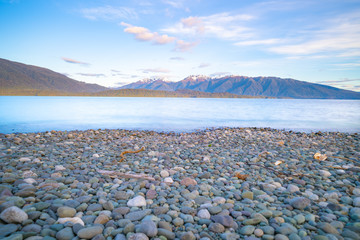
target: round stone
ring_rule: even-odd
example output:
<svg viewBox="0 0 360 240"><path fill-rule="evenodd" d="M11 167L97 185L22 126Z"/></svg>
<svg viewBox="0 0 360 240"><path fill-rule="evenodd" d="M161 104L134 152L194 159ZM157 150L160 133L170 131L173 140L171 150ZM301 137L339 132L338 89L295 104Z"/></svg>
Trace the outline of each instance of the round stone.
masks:
<svg viewBox="0 0 360 240"><path fill-rule="evenodd" d="M197 215L199 218L206 219L210 219L211 216L208 210L206 209L202 209L198 211Z"/></svg>
<svg viewBox="0 0 360 240"><path fill-rule="evenodd" d="M70 217L70 218L75 216L76 212L77 211L73 208L66 206L62 206L57 209L57 213L60 218Z"/></svg>
<svg viewBox="0 0 360 240"><path fill-rule="evenodd" d="M169 185L173 183L174 182L172 178L171 177L167 177L164 179L164 183L169 184Z"/></svg>
<svg viewBox="0 0 360 240"><path fill-rule="evenodd" d="M296 197L290 200L290 205L293 206L293 207L301 210L305 208L310 205L311 201L307 198L303 197Z"/></svg>
<svg viewBox="0 0 360 240"><path fill-rule="evenodd" d="M263 230L259 229L255 229L254 233L256 237L262 237L264 234Z"/></svg>
<svg viewBox="0 0 360 240"><path fill-rule="evenodd" d="M0 214L0 218L4 221L8 223L20 223L28 219L28 215L22 210L19 208L15 206L13 206L6 209Z"/></svg>
<svg viewBox="0 0 360 240"><path fill-rule="evenodd" d="M170 175L168 171L164 170L163 169L160 173L160 176L163 178L169 177L169 175Z"/></svg>
<svg viewBox="0 0 360 240"><path fill-rule="evenodd" d="M182 179L180 183L182 185L186 186L193 185L197 185L197 181L191 178L187 177L187 178Z"/></svg>

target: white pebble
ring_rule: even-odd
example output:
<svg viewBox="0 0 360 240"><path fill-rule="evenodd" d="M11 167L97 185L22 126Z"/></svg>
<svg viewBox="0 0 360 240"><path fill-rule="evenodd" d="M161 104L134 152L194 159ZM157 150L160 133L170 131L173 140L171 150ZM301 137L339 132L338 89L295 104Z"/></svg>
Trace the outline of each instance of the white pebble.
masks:
<svg viewBox="0 0 360 240"><path fill-rule="evenodd" d="M131 199L127 202L127 206L130 207L137 207L146 206L146 201L144 197L139 195L139 196L134 197L136 198Z"/></svg>
<svg viewBox="0 0 360 240"><path fill-rule="evenodd" d="M165 170L163 170L160 172L160 176L163 178L169 177L169 172Z"/></svg>

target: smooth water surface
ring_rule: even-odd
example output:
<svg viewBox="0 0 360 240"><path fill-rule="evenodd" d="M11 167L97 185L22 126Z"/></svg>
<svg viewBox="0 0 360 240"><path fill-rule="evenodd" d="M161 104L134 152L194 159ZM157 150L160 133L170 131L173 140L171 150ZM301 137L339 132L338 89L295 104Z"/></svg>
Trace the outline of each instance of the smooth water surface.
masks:
<svg viewBox="0 0 360 240"><path fill-rule="evenodd" d="M0 96L0 133L25 132L35 132L57 130L116 129L133 129L167 131L189 131L211 127L269 127L273 128L300 131L327 131L360 132L360 100L314 100L266 99L209 99L187 98L126 98L104 97L44 97L14 96Z"/></svg>

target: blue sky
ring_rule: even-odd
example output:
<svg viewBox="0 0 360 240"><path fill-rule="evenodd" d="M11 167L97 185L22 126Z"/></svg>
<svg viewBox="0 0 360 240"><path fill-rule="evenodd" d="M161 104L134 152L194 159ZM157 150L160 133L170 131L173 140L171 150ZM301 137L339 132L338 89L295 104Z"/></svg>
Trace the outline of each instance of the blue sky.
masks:
<svg viewBox="0 0 360 240"><path fill-rule="evenodd" d="M0 57L14 61L45 67L80 81L114 87L146 78L160 77L172 81L178 81L190 75L204 75L215 76L230 75L259 76L274 76L330 85L346 89L360 91L360 0L274 0L264 1L246 0L232 1L210 0L160 0L156 1L140 0L93 0L0 0Z"/></svg>

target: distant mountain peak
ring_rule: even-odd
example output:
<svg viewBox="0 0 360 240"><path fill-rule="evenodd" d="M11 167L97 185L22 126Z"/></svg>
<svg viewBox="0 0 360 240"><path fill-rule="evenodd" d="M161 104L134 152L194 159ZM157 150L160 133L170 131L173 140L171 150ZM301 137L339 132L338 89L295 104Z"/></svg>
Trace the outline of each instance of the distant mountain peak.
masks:
<svg viewBox="0 0 360 240"><path fill-rule="evenodd" d="M165 77L160 77L156 78L145 78L137 82L142 83L151 83L159 81L165 82L169 82L167 78Z"/></svg>
<svg viewBox="0 0 360 240"><path fill-rule="evenodd" d="M201 81L210 80L211 78L211 77L204 75L191 75L182 80L183 81Z"/></svg>

